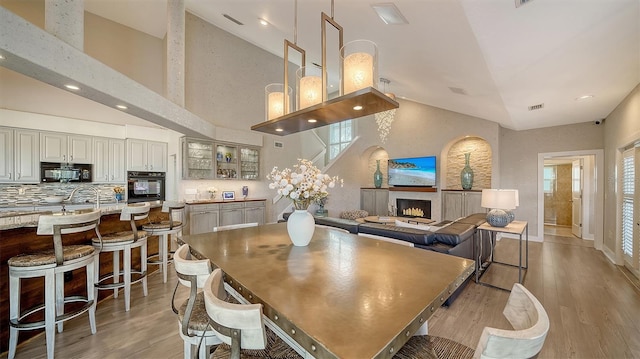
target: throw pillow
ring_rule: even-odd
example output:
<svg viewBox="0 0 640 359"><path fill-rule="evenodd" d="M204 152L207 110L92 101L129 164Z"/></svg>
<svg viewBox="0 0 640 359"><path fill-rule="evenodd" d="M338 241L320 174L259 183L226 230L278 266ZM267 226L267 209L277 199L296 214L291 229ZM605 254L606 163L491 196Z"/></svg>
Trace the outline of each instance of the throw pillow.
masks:
<svg viewBox="0 0 640 359"><path fill-rule="evenodd" d="M359 218L363 218L368 216L368 212L363 210L347 210L349 211L344 211L340 213L340 218L347 219L355 220Z"/></svg>

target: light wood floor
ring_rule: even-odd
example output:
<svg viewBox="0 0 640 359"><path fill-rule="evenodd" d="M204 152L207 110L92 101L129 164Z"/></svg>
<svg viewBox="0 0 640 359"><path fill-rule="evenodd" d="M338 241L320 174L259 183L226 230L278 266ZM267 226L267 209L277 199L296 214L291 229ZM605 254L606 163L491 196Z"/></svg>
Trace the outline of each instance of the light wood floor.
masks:
<svg viewBox="0 0 640 359"><path fill-rule="evenodd" d="M640 288L627 279L622 271L589 245L589 241L546 235L544 243L530 242L529 263L530 269L525 278L524 284L543 304L549 315L551 327L539 358L640 358ZM142 297L141 288L134 288L131 312L125 312L122 297L115 299L110 298L98 304L97 317L98 333L90 336L87 316L67 321L64 332L56 334L56 358L182 358L182 342L178 334L177 322L169 303L176 280L173 272L167 284L162 283L161 275L156 273L149 276L149 297ZM509 325L501 314L508 296L507 292L470 283L450 308L440 308L429 321L430 334L449 338L475 348L484 326L508 329ZM517 279L517 271L507 267L493 265L483 278L493 283L509 286ZM17 358L46 358L44 334L18 347ZM512 262L517 256L517 240L502 239L496 249L496 260ZM187 296L186 290L180 292L181 299Z"/></svg>

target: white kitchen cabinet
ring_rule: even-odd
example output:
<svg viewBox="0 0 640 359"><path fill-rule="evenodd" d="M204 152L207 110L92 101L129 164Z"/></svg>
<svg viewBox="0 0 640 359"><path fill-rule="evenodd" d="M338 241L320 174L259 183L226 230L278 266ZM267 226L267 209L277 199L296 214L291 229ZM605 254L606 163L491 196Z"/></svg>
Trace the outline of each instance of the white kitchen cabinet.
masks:
<svg viewBox="0 0 640 359"><path fill-rule="evenodd" d="M93 156L94 160L93 173L93 182L118 183L124 183L126 179L125 152L125 141L120 139L102 138L95 137L93 144Z"/></svg>
<svg viewBox="0 0 640 359"><path fill-rule="evenodd" d="M127 153L127 158L126 165L128 171L143 171L166 172L167 166L168 147L167 143L134 139L127 139L126 143Z"/></svg>
<svg viewBox="0 0 640 359"><path fill-rule="evenodd" d="M52 133L42 132L40 138L40 162L78 163L89 164L93 163L92 158L93 153L92 148L92 136L71 135L62 133Z"/></svg>
<svg viewBox="0 0 640 359"><path fill-rule="evenodd" d="M375 188L361 188L361 209L367 211L369 215L376 216L387 216L389 211L388 209L389 193L389 189Z"/></svg>
<svg viewBox="0 0 640 359"><path fill-rule="evenodd" d="M35 131L6 128L0 128L0 147L3 151L0 158L0 182L23 182L36 183L40 181L39 164L39 132Z"/></svg>
<svg viewBox="0 0 640 359"><path fill-rule="evenodd" d="M453 220L476 213L485 213L487 210L481 207L481 202L482 192L480 191L442 190L442 220Z"/></svg>
<svg viewBox="0 0 640 359"><path fill-rule="evenodd" d="M7 128L0 128L0 149L3 151L0 155L0 181L4 182L8 182L13 181L15 173L14 164L14 133L13 129Z"/></svg>

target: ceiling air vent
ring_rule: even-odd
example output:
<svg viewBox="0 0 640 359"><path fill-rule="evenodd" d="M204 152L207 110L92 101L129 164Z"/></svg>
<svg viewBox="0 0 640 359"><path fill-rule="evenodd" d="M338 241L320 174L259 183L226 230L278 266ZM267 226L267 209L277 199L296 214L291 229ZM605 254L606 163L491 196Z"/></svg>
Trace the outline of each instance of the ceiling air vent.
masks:
<svg viewBox="0 0 640 359"><path fill-rule="evenodd" d="M238 25L245 25L236 19L227 14L223 14L224 17L233 22L237 24Z"/></svg>
<svg viewBox="0 0 640 359"><path fill-rule="evenodd" d="M538 110L544 108L544 103L540 103L542 104L533 105L528 107L528 110L531 111Z"/></svg>
<svg viewBox="0 0 640 359"><path fill-rule="evenodd" d="M456 94L464 95L468 95L468 94L465 89L456 87L449 87L450 91Z"/></svg>
<svg viewBox="0 0 640 359"><path fill-rule="evenodd" d="M525 5L534 0L515 0L515 7L517 8L521 6Z"/></svg>

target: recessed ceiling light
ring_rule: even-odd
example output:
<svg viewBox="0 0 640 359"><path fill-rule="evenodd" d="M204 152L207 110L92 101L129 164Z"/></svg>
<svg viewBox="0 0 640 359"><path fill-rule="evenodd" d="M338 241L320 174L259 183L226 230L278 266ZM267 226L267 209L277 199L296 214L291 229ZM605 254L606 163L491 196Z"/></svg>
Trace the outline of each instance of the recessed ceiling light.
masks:
<svg viewBox="0 0 640 359"><path fill-rule="evenodd" d="M123 110L129 109L128 108L128 107L124 105L119 104L115 106L118 107L116 108Z"/></svg>
<svg viewBox="0 0 640 359"><path fill-rule="evenodd" d="M278 128L274 131L279 132L283 132L284 130L282 128Z"/></svg>
<svg viewBox="0 0 640 359"><path fill-rule="evenodd" d="M265 27L269 25L269 22L262 18L258 18L258 20L260 24L260 25L265 26Z"/></svg>
<svg viewBox="0 0 640 359"><path fill-rule="evenodd" d="M318 121L315 119L308 119L308 122L311 123L315 123Z"/></svg>
<svg viewBox="0 0 640 359"><path fill-rule="evenodd" d="M70 84L65 84L67 85L63 85L68 89L76 91L80 89L78 86Z"/></svg>
<svg viewBox="0 0 640 359"><path fill-rule="evenodd" d="M352 108L357 111L362 110L363 108L363 106L359 105L355 106Z"/></svg>
<svg viewBox="0 0 640 359"><path fill-rule="evenodd" d="M4 56L0 54L0 60L4 60L6 58Z"/></svg>
<svg viewBox="0 0 640 359"><path fill-rule="evenodd" d="M392 3L380 3L378 4L372 4L371 6L378 15L383 22L388 25L399 25L408 24L407 20L396 6Z"/></svg>
<svg viewBox="0 0 640 359"><path fill-rule="evenodd" d="M575 99L575 100L579 101L589 99L594 97L594 95L585 95L581 96Z"/></svg>

